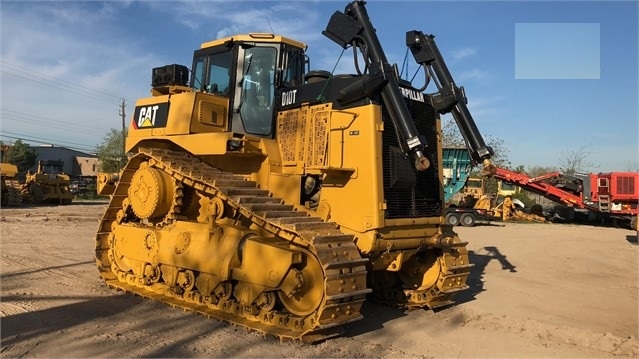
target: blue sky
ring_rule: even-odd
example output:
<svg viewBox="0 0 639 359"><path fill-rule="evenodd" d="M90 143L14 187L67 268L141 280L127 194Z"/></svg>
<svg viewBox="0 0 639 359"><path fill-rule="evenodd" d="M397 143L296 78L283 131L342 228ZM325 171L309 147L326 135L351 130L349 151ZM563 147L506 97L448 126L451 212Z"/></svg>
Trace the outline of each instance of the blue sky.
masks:
<svg viewBox="0 0 639 359"><path fill-rule="evenodd" d="M638 6L636 1L530 1L445 1L373 1L368 1L367 8L390 62L403 63L405 52L405 32L414 29L433 34L458 85L465 87L470 109L483 135L504 139L512 166L558 166L561 153L586 147L589 153L588 161L596 165L591 171L623 171L638 168ZM333 11L344 9L348 1L294 1L278 2L256 1L156 1L68 2L0 1L0 100L1 140L10 142L16 137L61 145L87 151L93 149L109 129L121 127L118 106L122 98L127 101L126 113L131 116L135 99L149 95L151 68L172 63L190 65L192 53L201 43L218 37L250 32L273 32L308 43L312 69L333 69L342 49L321 34ZM337 67L337 72L351 72L351 54L348 50ZM412 77L415 67L410 54L408 72Z"/></svg>

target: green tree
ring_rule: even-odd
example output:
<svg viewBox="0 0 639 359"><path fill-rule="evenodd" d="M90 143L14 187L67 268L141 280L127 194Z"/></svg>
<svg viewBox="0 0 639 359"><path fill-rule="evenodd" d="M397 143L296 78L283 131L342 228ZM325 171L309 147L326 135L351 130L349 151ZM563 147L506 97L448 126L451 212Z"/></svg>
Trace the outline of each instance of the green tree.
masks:
<svg viewBox="0 0 639 359"><path fill-rule="evenodd" d="M533 166L528 168L529 169L525 172L531 177L537 177L546 174L550 173L559 172L559 168L552 166L548 167L542 166Z"/></svg>
<svg viewBox="0 0 639 359"><path fill-rule="evenodd" d="M529 208L536 203L532 197L531 198L532 193L524 190L520 190L522 191L516 193L512 196L513 198L514 199L518 199L523 203L526 208Z"/></svg>
<svg viewBox="0 0 639 359"><path fill-rule="evenodd" d="M495 166L508 169L511 167L511 163L508 157L510 151L502 139L488 135L484 135L484 140L487 146L490 146L493 150L494 154L491 160ZM442 120L442 142L444 147L461 147L466 148L466 143L454 119L450 118ZM487 193L497 193L497 180L493 177L484 178L484 191ZM480 177L479 168L474 168L471 172L470 177Z"/></svg>
<svg viewBox="0 0 639 359"><path fill-rule="evenodd" d="M590 169L599 167L599 166L589 161L588 157L590 153L588 146L584 145L576 149L562 151L559 156L559 165L561 171L568 174L572 174L576 172L584 172Z"/></svg>
<svg viewBox="0 0 639 359"><path fill-rule="evenodd" d="M96 154L99 160L99 171L104 172L109 172L113 173L118 172L127 164L127 158L123 148L123 138L122 131L117 129L111 128L105 136L100 144L95 147Z"/></svg>
<svg viewBox="0 0 639 359"><path fill-rule="evenodd" d="M516 167L515 167L513 171L519 173L527 173L526 169L524 165L520 165Z"/></svg>
<svg viewBox="0 0 639 359"><path fill-rule="evenodd" d="M25 171L36 164L36 159L38 155L37 151L25 143L20 140L16 140L13 145L3 154L2 162L15 164L20 172Z"/></svg>
<svg viewBox="0 0 639 359"><path fill-rule="evenodd" d="M514 171L520 173L525 174L530 177L533 178L547 174L557 172L561 172L559 168L552 166L540 166L536 165L527 167L523 165L518 165ZM534 199L539 197L540 195L536 194L536 193L522 189L512 197L522 201L527 208L529 208L538 202Z"/></svg>
<svg viewBox="0 0 639 359"><path fill-rule="evenodd" d="M492 158L492 162L497 166L503 168L510 168L511 163L508 157L510 150L505 144L504 140L490 135L484 135L484 140L487 146L489 146L494 150L494 155ZM454 119L442 119L442 141L444 147L461 147L466 148L466 144L462 135Z"/></svg>

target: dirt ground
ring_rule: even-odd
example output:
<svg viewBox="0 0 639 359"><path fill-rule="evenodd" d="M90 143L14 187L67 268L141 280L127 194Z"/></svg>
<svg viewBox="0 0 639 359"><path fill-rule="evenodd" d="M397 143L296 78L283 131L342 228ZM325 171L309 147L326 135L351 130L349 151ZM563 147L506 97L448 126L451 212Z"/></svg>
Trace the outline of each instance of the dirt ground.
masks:
<svg viewBox="0 0 639 359"><path fill-rule="evenodd" d="M499 224L457 229L462 239L467 241L474 267L469 281L470 289L458 295L456 305L435 312L428 310L403 311L366 302L363 311L365 319L347 326L345 336L315 345L285 342L141 298L108 289L100 279L94 260L94 233L106 203L85 202L67 206L4 208L0 210L0 283L1 357L305 357L536 358L547 357L580 358L638 357L638 248L636 232L624 229L552 224Z"/></svg>

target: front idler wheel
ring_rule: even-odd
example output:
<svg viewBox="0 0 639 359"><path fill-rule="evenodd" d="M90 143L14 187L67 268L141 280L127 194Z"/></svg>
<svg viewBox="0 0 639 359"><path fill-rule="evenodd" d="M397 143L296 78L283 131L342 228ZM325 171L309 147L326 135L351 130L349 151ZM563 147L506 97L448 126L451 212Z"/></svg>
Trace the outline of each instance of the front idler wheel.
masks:
<svg viewBox="0 0 639 359"><path fill-rule="evenodd" d="M317 309L321 302L324 294L324 276L322 268L318 262L311 255L305 255L302 265L296 265L297 269L291 269L297 271L296 275L299 280L297 286L290 293L286 293L282 290L278 291L278 296L286 309L295 315L304 316L311 314Z"/></svg>

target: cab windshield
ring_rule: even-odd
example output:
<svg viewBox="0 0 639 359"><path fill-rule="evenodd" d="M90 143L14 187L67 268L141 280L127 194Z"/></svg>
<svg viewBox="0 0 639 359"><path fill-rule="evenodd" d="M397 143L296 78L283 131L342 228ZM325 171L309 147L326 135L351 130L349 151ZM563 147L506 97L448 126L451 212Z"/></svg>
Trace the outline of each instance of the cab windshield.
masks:
<svg viewBox="0 0 639 359"><path fill-rule="evenodd" d="M469 188L480 188L483 186L483 182L480 180L475 180L469 179L467 182L466 186Z"/></svg>

